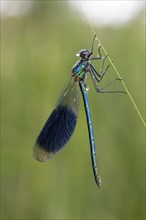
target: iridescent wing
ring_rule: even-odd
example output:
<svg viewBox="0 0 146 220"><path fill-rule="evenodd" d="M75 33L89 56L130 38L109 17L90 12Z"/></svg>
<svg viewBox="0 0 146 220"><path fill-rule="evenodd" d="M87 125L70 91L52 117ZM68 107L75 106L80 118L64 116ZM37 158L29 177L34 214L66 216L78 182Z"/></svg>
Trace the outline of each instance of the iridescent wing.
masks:
<svg viewBox="0 0 146 220"><path fill-rule="evenodd" d="M73 80L75 79L71 78L67 83L64 88L60 96L56 106L55 108L49 117L37 138L33 150L33 154L35 159L43 162L48 160L57 152L68 142L72 135L76 125L78 114L78 90L77 92L78 83Z"/></svg>

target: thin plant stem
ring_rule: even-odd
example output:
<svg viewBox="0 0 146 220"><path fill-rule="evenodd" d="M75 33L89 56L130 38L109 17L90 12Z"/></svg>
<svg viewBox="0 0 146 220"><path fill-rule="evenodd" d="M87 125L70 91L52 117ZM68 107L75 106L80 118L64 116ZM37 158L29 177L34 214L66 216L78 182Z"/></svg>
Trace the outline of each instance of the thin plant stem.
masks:
<svg viewBox="0 0 146 220"><path fill-rule="evenodd" d="M121 79L121 82L124 88L132 103L139 117L145 128L146 128L146 124L136 104L129 91L119 72L112 61L109 55L108 57L107 57L110 63L113 68L119 79ZM89 26L91 30L94 34L95 36L96 34L96 39L99 43L102 49L106 56L107 54L107 53L100 40L98 36L93 27L88 20L88 19L84 13L84 12L80 6L80 10L81 9L86 22Z"/></svg>

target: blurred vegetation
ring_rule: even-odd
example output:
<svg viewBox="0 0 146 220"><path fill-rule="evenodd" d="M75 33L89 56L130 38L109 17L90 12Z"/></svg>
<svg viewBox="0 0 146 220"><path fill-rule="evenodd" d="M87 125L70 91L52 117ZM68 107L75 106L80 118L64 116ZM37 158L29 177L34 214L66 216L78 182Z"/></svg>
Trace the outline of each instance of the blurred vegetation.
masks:
<svg viewBox="0 0 146 220"><path fill-rule="evenodd" d="M76 12L71 10L65 2L59 1L35 1L31 11L23 16L7 18L1 21L1 71L2 75L1 92L1 107L2 111L1 118L2 131L1 140L1 156L2 169L1 173L2 183L2 204L1 215L2 219L103 219L143 219L145 206L145 184L144 180L145 174L144 166L145 162L144 128L127 95L115 94L96 94L89 76L87 82L90 88L89 97L96 143L96 149L102 183L100 190L95 184L92 171L86 122L82 100L80 96L80 108L79 117L76 129L70 141L60 153L47 163L39 163L32 158L32 146L45 121L52 110L63 86L70 75L71 68L77 60L75 53L80 49L85 48L90 49L93 35L87 25ZM144 116L144 92L145 86L144 65L145 61L144 52L144 14L143 12L130 23L115 29L107 27L96 29L101 40L127 85L141 112ZM110 68L105 80L101 83L101 87L116 77L114 71ZM115 83L115 89L121 89L120 83ZM96 69L100 68L99 64L94 61Z"/></svg>

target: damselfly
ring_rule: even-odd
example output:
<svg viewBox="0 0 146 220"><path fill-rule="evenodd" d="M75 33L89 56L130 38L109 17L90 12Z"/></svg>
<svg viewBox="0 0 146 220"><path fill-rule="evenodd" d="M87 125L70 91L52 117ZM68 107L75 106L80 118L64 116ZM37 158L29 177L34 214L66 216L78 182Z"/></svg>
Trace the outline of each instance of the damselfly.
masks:
<svg viewBox="0 0 146 220"><path fill-rule="evenodd" d="M109 67L109 64L104 71L104 66L107 55L103 59L102 66L100 72L97 72L93 65L91 64L90 60L98 60L102 59L101 52L101 46L98 47L98 54L95 58L90 56L93 54L93 50L96 34L93 39L92 44L91 50L83 49L79 51L76 55L80 57L80 59L73 67L71 72L71 76L69 80L66 84L63 90L55 107L45 124L37 138L37 139L33 148L33 154L35 159L39 161L44 162L52 158L53 155L63 148L66 143L68 142L72 135L76 125L78 116L78 84L82 94L85 109L88 128L89 137L91 154L92 166L95 179L97 186L99 187L101 183L101 179L98 172L98 168L96 159L95 144L92 124L91 117L88 100L88 88L86 82L87 73L90 73L91 78L94 86L97 92L100 93L113 92L111 91L106 91L104 87L104 89L99 89L97 85L102 79L106 72ZM115 91L118 92L123 92L121 91ZM108 86L111 84L109 82Z"/></svg>

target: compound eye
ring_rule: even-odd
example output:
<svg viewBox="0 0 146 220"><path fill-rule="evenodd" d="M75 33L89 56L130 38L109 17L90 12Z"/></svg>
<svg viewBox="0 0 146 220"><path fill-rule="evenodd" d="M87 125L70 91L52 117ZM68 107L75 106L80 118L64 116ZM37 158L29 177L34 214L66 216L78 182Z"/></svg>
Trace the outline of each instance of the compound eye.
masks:
<svg viewBox="0 0 146 220"><path fill-rule="evenodd" d="M81 52L80 57L87 59L91 56L92 52L88 51L89 50L85 50Z"/></svg>
<svg viewBox="0 0 146 220"><path fill-rule="evenodd" d="M80 56L84 58L88 57L87 56L87 52L86 51L82 51L84 52L81 52Z"/></svg>
<svg viewBox="0 0 146 220"><path fill-rule="evenodd" d="M76 53L76 56L80 56L81 58L88 59L91 55L93 53L85 49L81 50Z"/></svg>
<svg viewBox="0 0 146 220"><path fill-rule="evenodd" d="M79 51L76 53L76 57L77 56L84 58L85 54L85 49L83 49Z"/></svg>

